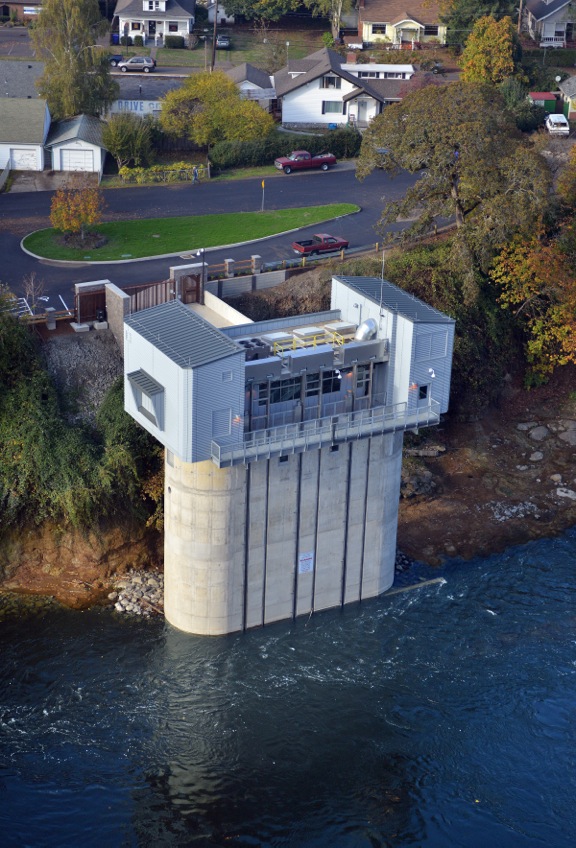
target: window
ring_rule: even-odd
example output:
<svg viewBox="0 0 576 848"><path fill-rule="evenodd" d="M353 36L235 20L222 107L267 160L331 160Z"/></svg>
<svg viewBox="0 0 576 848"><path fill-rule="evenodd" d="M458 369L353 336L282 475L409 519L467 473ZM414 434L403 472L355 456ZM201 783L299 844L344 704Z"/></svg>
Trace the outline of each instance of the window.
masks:
<svg viewBox="0 0 576 848"><path fill-rule="evenodd" d="M333 113L344 114L345 104L344 105L339 101L322 101L322 114Z"/></svg>
<svg viewBox="0 0 576 848"><path fill-rule="evenodd" d="M274 381L270 383L262 383L258 384L258 402L259 406L264 406L270 399L270 404L274 404L292 401L300 399L301 385L301 377L291 379Z"/></svg>
<svg viewBox="0 0 576 848"><path fill-rule="evenodd" d="M337 371L328 371L323 373L322 378L322 390L323 394L329 394L331 393L340 392L341 386L341 374Z"/></svg>
<svg viewBox="0 0 576 848"><path fill-rule="evenodd" d="M386 35L387 24L377 23L373 23L372 26L372 34Z"/></svg>
<svg viewBox="0 0 576 848"><path fill-rule="evenodd" d="M270 403L274 404L291 401L299 400L301 388L301 377L280 381L276 381L270 384Z"/></svg>
<svg viewBox="0 0 576 848"><path fill-rule="evenodd" d="M326 76L321 79L321 88L326 89L341 89L341 78L334 76Z"/></svg>
<svg viewBox="0 0 576 848"><path fill-rule="evenodd" d="M438 25L425 25L424 28L424 35L427 36L438 36L438 31L439 29Z"/></svg>
<svg viewBox="0 0 576 848"><path fill-rule="evenodd" d="M171 32L178 32L178 23L176 22L168 22L168 31Z"/></svg>
<svg viewBox="0 0 576 848"><path fill-rule="evenodd" d="M319 395L320 383L320 378L319 374L313 374L306 377L305 397L311 397Z"/></svg>
<svg viewBox="0 0 576 848"><path fill-rule="evenodd" d="M131 30L135 31L139 31L141 29L141 25L140 22L132 22L131 25Z"/></svg>
<svg viewBox="0 0 576 848"><path fill-rule="evenodd" d="M373 71L361 71L363 72L359 72L358 77L361 78L373 78L378 79L380 76L379 72Z"/></svg>
<svg viewBox="0 0 576 848"><path fill-rule="evenodd" d="M357 367L356 380L357 397L366 396L369 394L370 380L370 365L360 365Z"/></svg>
<svg viewBox="0 0 576 848"><path fill-rule="evenodd" d="M164 389L160 384L144 371L141 369L127 375L134 401L139 412L147 419L157 427L162 430L164 425Z"/></svg>

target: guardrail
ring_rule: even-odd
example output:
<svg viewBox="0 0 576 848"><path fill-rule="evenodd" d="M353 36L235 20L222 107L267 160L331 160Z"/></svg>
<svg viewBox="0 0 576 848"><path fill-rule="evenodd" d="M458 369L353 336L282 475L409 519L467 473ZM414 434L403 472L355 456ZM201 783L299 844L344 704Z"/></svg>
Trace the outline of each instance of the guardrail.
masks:
<svg viewBox="0 0 576 848"><path fill-rule="evenodd" d="M385 406L287 425L244 434L243 440L231 443L224 440L214 440L211 444L211 459L219 467L229 467L242 464L246 465L254 461L304 452L311 449L316 450L328 445L348 442L397 431L416 430L421 427L436 426L440 420L440 403L432 400L424 407L408 410L406 402L391 406Z"/></svg>

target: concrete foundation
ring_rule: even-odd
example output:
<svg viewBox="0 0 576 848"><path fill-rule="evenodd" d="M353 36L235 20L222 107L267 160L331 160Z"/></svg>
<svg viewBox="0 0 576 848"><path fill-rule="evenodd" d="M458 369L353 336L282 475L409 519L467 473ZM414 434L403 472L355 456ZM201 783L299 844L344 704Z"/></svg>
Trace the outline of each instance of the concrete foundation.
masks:
<svg viewBox="0 0 576 848"><path fill-rule="evenodd" d="M168 453L165 466L165 610L167 620L180 630L201 635L218 635L246 629L377 596L388 589L393 583L402 452L402 433L394 433L242 466L220 469L210 461L188 464Z"/></svg>

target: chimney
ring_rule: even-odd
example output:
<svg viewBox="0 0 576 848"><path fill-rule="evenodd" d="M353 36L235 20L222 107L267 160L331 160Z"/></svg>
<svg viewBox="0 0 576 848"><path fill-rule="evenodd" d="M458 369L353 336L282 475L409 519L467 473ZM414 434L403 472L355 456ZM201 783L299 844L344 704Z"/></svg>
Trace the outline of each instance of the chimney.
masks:
<svg viewBox="0 0 576 848"><path fill-rule="evenodd" d="M356 63L357 57L355 52L348 52L346 55L346 63L348 64L352 64Z"/></svg>

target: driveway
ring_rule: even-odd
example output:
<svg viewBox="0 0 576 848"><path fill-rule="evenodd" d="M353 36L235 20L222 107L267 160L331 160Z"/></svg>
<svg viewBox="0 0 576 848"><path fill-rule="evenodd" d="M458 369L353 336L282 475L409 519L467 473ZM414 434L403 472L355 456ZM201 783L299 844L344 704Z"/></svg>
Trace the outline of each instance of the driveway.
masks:
<svg viewBox="0 0 576 848"><path fill-rule="evenodd" d="M96 174L75 172L59 172L43 170L45 171L12 172L10 186L7 193L49 191L55 191L59 189L71 186L79 176L84 177L91 185L98 186L98 178Z"/></svg>

